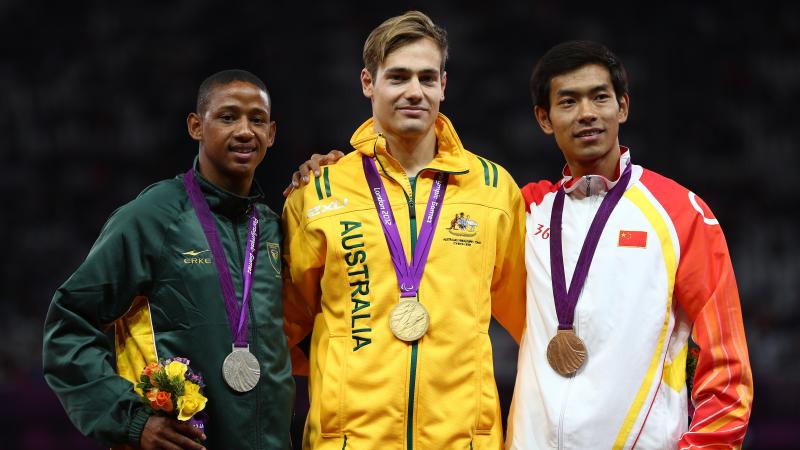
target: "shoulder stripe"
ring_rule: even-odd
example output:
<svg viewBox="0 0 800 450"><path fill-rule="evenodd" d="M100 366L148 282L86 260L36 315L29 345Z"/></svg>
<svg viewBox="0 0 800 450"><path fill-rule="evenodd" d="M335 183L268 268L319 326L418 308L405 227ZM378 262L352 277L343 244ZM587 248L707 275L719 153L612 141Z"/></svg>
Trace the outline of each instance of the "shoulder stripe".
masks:
<svg viewBox="0 0 800 450"><path fill-rule="evenodd" d="M487 186L488 186L490 182L489 177L489 170L488 166L486 162L483 158L479 157L477 157L482 164L484 172L484 181Z"/></svg>
<svg viewBox="0 0 800 450"><path fill-rule="evenodd" d="M644 409L646 400L652 389L657 372L663 367L663 349L667 337L677 266L677 257L675 253L674 246L666 221L638 187L632 186L623 196L633 203L642 213L656 232L662 251L668 285L667 294L665 300L665 313L664 320L657 344L652 356L645 376L641 383L637 394L627 413L613 446L614 449L622 449L628 440L635 422ZM662 378L658 377L658 384ZM650 405L655 398L655 393Z"/></svg>
<svg viewBox="0 0 800 450"><path fill-rule="evenodd" d="M480 157L476 156L482 164L484 172L484 182L486 186L491 186L496 188L498 181L498 170L496 165L492 162ZM489 166L491 166L491 177L490 175L490 171Z"/></svg>
<svg viewBox="0 0 800 450"><path fill-rule="evenodd" d="M532 204L539 205L547 194L557 191L559 184L554 184L547 180L541 180L535 183L529 183L521 188L521 192L524 199L527 213L530 213L530 205Z"/></svg>
<svg viewBox="0 0 800 450"><path fill-rule="evenodd" d="M712 225L719 225L718 220L714 218L710 218L706 217L705 213L697 201L696 196L693 192L689 191L688 196L689 200L694 209L701 215L705 224Z"/></svg>
<svg viewBox="0 0 800 450"><path fill-rule="evenodd" d="M323 170L323 175L324 183L325 187L326 197L330 197L331 195L331 191L329 179L329 171L327 165Z"/></svg>
<svg viewBox="0 0 800 450"><path fill-rule="evenodd" d="M322 200L323 199L323 195L321 189L319 177L315 177L314 179L316 191L318 198L318 200Z"/></svg>

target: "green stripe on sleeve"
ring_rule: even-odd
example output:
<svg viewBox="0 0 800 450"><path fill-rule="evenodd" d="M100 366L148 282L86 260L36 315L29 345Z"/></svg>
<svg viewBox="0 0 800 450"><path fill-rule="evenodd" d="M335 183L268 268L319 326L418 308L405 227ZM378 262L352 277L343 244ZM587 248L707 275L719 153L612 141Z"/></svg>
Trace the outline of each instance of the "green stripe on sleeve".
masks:
<svg viewBox="0 0 800 450"><path fill-rule="evenodd" d="M315 177L314 182L315 180L316 193L317 191L318 199L321 200L322 200L323 197L320 184L319 177Z"/></svg>
<svg viewBox="0 0 800 450"><path fill-rule="evenodd" d="M491 165L493 173L493 182L492 186L496 188L497 187L498 179L498 171L497 167L493 162L489 161L490 166Z"/></svg>
<svg viewBox="0 0 800 450"><path fill-rule="evenodd" d="M483 158L478 157L483 166L484 172L484 180L486 185L488 186L490 182L489 179L489 171L488 166L486 162Z"/></svg>
<svg viewBox="0 0 800 450"><path fill-rule="evenodd" d="M323 176L326 195L326 197L330 197L331 196L331 192L329 179L328 172L328 167L324 167L323 170Z"/></svg>

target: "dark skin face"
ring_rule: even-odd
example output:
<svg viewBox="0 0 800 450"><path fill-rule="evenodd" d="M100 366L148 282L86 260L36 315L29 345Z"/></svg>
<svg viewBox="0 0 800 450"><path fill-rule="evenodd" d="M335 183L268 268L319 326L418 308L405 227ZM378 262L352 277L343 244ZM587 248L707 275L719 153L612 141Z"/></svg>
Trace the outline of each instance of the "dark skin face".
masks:
<svg viewBox="0 0 800 450"><path fill-rule="evenodd" d="M267 149L274 143L276 124L270 119L271 105L267 93L251 83L240 81L235 81L227 84L215 86L209 94L207 105L203 111L190 113L187 119L187 125L190 136L199 143L199 161L200 173L208 180L220 188L242 196L249 194L256 169L263 159Z"/></svg>

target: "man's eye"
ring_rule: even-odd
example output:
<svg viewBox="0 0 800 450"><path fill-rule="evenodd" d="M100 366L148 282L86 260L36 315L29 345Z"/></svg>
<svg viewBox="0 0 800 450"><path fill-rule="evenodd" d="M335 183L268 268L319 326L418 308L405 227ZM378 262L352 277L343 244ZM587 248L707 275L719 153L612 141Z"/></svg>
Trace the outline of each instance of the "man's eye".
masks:
<svg viewBox="0 0 800 450"><path fill-rule="evenodd" d="M260 124L258 125L265 123L265 120L261 117L253 117L250 119L252 123L256 124Z"/></svg>
<svg viewBox="0 0 800 450"><path fill-rule="evenodd" d="M566 99L561 99L558 103L558 105L565 106L570 106L574 104L575 103L574 99L568 98L564 98Z"/></svg>
<svg viewBox="0 0 800 450"><path fill-rule="evenodd" d="M611 98L610 95L603 93L599 94L594 98L598 101L606 101L610 99Z"/></svg>
<svg viewBox="0 0 800 450"><path fill-rule="evenodd" d="M219 116L222 121L226 122L230 122L234 120L234 116L231 114L223 114Z"/></svg>

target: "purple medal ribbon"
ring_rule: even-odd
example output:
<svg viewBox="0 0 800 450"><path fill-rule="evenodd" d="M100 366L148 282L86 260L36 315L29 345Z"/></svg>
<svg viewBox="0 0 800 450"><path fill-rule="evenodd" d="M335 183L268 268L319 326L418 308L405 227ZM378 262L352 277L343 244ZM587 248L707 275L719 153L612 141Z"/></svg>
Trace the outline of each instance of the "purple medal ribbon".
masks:
<svg viewBox="0 0 800 450"><path fill-rule="evenodd" d="M243 293L241 305L238 305L231 275L228 268L226 256L211 212L205 198L195 177L192 168L184 174L184 186L209 245L217 271L224 299L229 324L235 347L248 347L248 307L257 253L256 243L258 239L259 230L257 209L255 205L251 206L252 210L248 225L248 235L246 243L246 254L243 269Z"/></svg>
<svg viewBox="0 0 800 450"><path fill-rule="evenodd" d="M441 204L444 197L448 181L448 174L444 172L438 172L434 179L418 239L417 251L414 252L412 264L407 263L402 243L384 185L373 158L369 157L362 157L364 171L382 226L398 281L401 292L401 297L413 297L417 295L431 245L434 232L441 210Z"/></svg>
<svg viewBox="0 0 800 450"><path fill-rule="evenodd" d="M550 224L551 232L550 249L551 271L554 297L560 330L573 329L574 311L581 291L585 283L594 254L604 227L612 212L624 193L631 177L631 164L628 163L616 185L608 191L599 208L591 224L581 249L568 291L566 285L562 246L562 219L565 196L564 184L557 191L552 210Z"/></svg>

